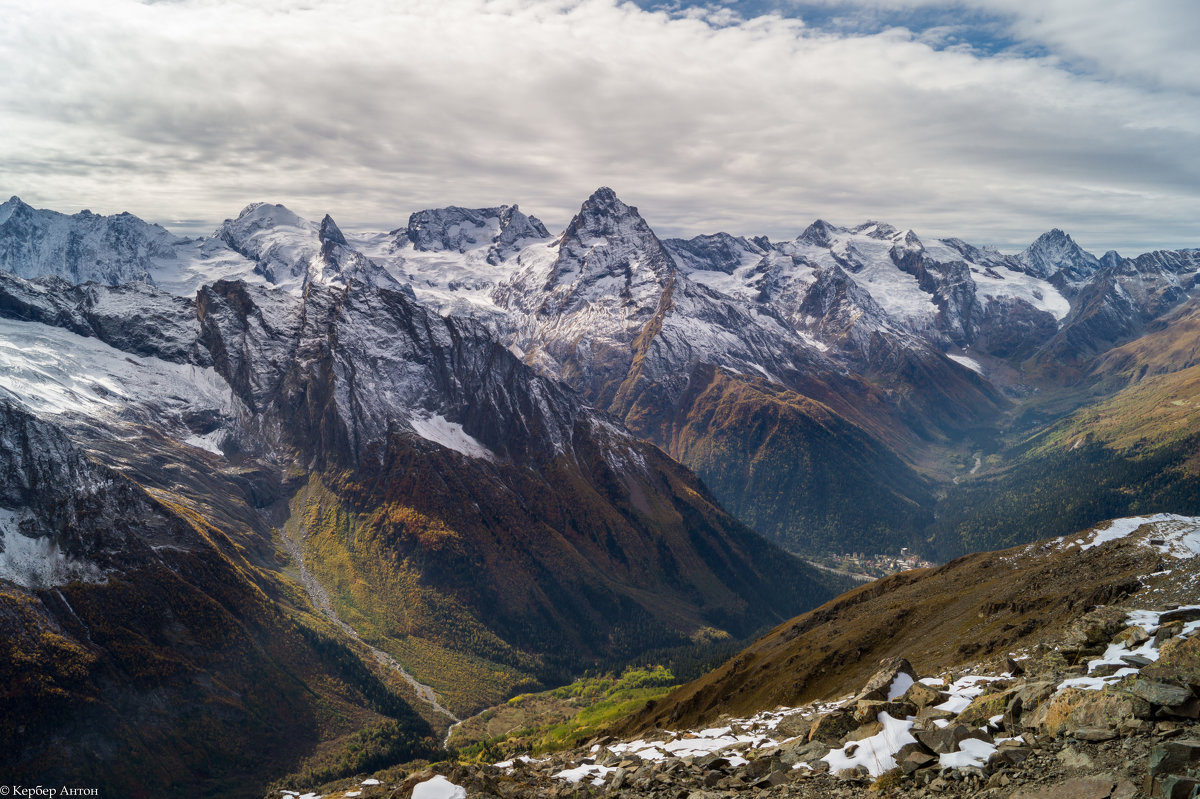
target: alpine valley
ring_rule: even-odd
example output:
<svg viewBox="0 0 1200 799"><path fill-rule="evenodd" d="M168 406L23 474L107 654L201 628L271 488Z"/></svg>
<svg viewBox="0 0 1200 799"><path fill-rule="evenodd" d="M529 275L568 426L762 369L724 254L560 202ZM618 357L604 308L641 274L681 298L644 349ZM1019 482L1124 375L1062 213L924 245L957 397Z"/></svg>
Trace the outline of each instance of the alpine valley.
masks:
<svg viewBox="0 0 1200 799"><path fill-rule="evenodd" d="M560 233L514 206L420 210L391 232L344 232L330 216L311 222L278 205L253 203L206 238L184 238L130 215L62 214L9 199L0 217L0 776L26 783L91 785L112 796L261 796L269 784L314 786L445 753L454 723L512 699L639 664L665 664L696 683L620 722L625 733L822 700L867 677L880 656L906 655L909 678L1036 641L1029 613L1064 631L1095 606L1134 596L1168 536L1096 550L1136 552L1123 560L1024 546L1126 516L1156 514L1157 524L1200 516L1200 249L1096 257L1053 229L1017 255L871 222L843 228L818 220L787 242L724 233L666 240L609 188L597 189ZM916 555L935 562L1012 546L1004 561L1046 596L1035 609L990 576L991 554L855 589L852 577L813 562L835 554ZM952 594L989 621L986 641L962 643L962 625L933 625L929 640L870 632L864 619L896 614L896 596L944 621L938 597ZM737 659L706 676L702 670L741 650ZM737 663L768 664L749 678Z"/></svg>

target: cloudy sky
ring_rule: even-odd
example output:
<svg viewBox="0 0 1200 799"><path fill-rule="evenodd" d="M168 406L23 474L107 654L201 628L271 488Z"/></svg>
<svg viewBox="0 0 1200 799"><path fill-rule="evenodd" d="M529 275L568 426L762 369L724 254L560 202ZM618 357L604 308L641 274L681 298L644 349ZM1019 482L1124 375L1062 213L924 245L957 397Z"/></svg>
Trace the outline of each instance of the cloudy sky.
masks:
<svg viewBox="0 0 1200 799"><path fill-rule="evenodd" d="M843 225L876 218L929 235L951 235L1015 250L1049 227L1062 227L1093 252L1200 246L1200 9L1195 0L922 0L688 2L579 0L0 0L0 193L62 211L131 212L184 232L205 230L256 199L280 202L311 218L329 211L346 228L397 227L416 209L454 204L474 207L516 202L558 229L598 185L611 186L662 234L685 235L721 230L791 239L818 216Z"/></svg>

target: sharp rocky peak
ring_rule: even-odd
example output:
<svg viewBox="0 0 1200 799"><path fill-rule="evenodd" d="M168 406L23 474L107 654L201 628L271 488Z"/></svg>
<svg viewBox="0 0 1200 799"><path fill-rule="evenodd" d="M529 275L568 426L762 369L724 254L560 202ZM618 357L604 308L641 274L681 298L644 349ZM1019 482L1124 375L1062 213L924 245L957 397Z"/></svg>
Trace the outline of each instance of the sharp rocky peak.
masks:
<svg viewBox="0 0 1200 799"><path fill-rule="evenodd" d="M796 240L827 248L833 246L833 235L846 231L842 228L837 227L822 219L818 219L808 226Z"/></svg>
<svg viewBox="0 0 1200 799"><path fill-rule="evenodd" d="M1085 251L1066 233L1060 229L1055 228L1038 237L1019 257L1030 274L1043 278L1050 278L1061 273L1070 281L1076 281L1084 279L1100 268L1100 262L1092 254Z"/></svg>
<svg viewBox="0 0 1200 799"><path fill-rule="evenodd" d="M331 243L346 246L347 242L342 232L336 223L329 214L326 214L321 222L318 237L322 244Z"/></svg>
<svg viewBox="0 0 1200 799"><path fill-rule="evenodd" d="M640 215L636 207L625 204L610 187L601 187L594 192L582 205L578 213L569 224L564 234L564 240L575 238L582 239L608 238L612 239L623 238L632 233L640 235L654 235L649 226Z"/></svg>
<svg viewBox="0 0 1200 799"><path fill-rule="evenodd" d="M33 211L32 207L25 203L17 196L13 195L10 199L0 205L0 224L7 222L15 214L22 212L27 213Z"/></svg>

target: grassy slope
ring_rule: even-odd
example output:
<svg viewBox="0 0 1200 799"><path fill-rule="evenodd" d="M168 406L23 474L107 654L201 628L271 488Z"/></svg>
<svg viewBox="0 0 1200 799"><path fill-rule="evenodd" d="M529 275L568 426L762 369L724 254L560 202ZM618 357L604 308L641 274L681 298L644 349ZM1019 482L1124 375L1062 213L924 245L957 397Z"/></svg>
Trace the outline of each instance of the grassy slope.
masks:
<svg viewBox="0 0 1200 799"><path fill-rule="evenodd" d="M1010 451L1003 469L957 485L939 506L930 549L944 557L1066 533L1115 516L1156 512L1200 513L1200 393L1200 365L1144 378L1110 397L1083 408L1025 440Z"/></svg>
<svg viewBox="0 0 1200 799"><path fill-rule="evenodd" d="M649 471L637 478L613 469L601 451L584 439L576 441L579 462L558 461L533 469L471 460L400 437L393 441L381 466L327 475L322 483L313 482L293 506L293 520L303 522L306 560L329 590L340 615L445 696L460 716L537 685L561 683L585 669L620 667L647 651L690 646L700 638L744 637L835 594L841 585L788 557L721 511L696 480L652 447L638 445Z"/></svg>
<svg viewBox="0 0 1200 799"><path fill-rule="evenodd" d="M661 666L627 669L624 673L582 678L568 685L539 693L518 695L501 705L484 711L455 728L449 743L463 757L477 756L492 762L511 752L531 752L537 754L578 745L596 735L599 731L640 708L647 702L665 696L678 682L670 670Z"/></svg>
<svg viewBox="0 0 1200 799"><path fill-rule="evenodd" d="M1131 542L1119 542L1112 547L1047 553L1022 549L971 555L937 568L903 573L864 586L779 626L719 668L647 706L615 727L623 735L658 726L675 728L708 724L723 714L742 716L773 707L835 697L865 682L882 658L904 656L922 673L931 674L962 663L999 656L1018 646L1035 644L1093 605L1110 603L1139 587L1138 577L1155 570L1158 553Z"/></svg>
<svg viewBox="0 0 1200 799"><path fill-rule="evenodd" d="M764 382L737 379L719 370L712 370L709 383L688 393L687 405L679 411L681 422L670 444L670 453L698 473L726 508L755 529L795 551L895 551L911 544L932 517L933 498L928 483L880 442L818 401Z"/></svg>

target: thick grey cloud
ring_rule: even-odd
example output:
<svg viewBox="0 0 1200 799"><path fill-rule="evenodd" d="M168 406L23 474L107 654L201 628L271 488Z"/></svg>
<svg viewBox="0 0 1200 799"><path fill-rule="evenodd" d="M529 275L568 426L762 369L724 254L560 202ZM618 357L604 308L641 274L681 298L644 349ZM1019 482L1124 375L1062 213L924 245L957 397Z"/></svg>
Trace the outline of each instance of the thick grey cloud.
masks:
<svg viewBox="0 0 1200 799"><path fill-rule="evenodd" d="M1112 3L1101 19L1090 2L976 1L940 7L952 29L956 9L995 14L1011 35L1039 49L1038 58L939 45L937 32L894 29L864 36L806 28L802 19L771 16L745 20L727 13L653 13L609 0L322 0L177 0L170 2L46 0L38 4L0 0L0 62L6 79L0 83L0 190L50 208L132 212L159 221L225 218L255 199L282 202L311 217L330 212L347 226L396 226L419 207L514 202L560 226L594 187L610 184L664 233L732 232L792 237L817 215L846 224L874 217L921 231L1014 248L1051 226L1063 227L1091 250L1200 246L1200 67L1193 47L1196 17L1185 2ZM916 4L884 1L845 4L844 14Z"/></svg>

